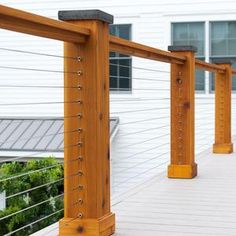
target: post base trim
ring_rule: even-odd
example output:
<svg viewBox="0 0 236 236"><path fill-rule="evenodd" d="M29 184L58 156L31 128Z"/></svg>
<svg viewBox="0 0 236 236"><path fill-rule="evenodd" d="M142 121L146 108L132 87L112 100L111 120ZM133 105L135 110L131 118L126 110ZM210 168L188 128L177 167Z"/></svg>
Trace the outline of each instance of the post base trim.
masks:
<svg viewBox="0 0 236 236"><path fill-rule="evenodd" d="M187 179L191 179L197 176L197 164L195 163L191 165L174 165L172 164L168 166L168 178L176 178Z"/></svg>
<svg viewBox="0 0 236 236"><path fill-rule="evenodd" d="M115 233L115 214L111 213L109 214L104 216L104 217L97 219L82 219L64 218L59 221L59 236L79 236L77 235L84 236L109 236Z"/></svg>
<svg viewBox="0 0 236 236"><path fill-rule="evenodd" d="M231 143L225 143L221 144L213 144L213 153L220 154L228 154L233 152L233 144Z"/></svg>

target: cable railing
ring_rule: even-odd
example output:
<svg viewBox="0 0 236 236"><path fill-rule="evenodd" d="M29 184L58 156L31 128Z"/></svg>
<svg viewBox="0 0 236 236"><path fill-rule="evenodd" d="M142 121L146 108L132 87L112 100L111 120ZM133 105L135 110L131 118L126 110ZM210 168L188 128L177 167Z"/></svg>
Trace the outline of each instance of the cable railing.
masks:
<svg viewBox="0 0 236 236"><path fill-rule="evenodd" d="M113 16L99 11L59 11L59 21L6 7L0 5L0 28L29 35L58 40L64 43L64 54L47 52L6 46L0 46L0 55L11 54L10 60L1 61L0 72L6 79L0 80L1 98L9 96L9 91L22 91L26 96L18 99L0 99L0 111L10 111L15 117L1 117L0 122L0 152L10 150L20 154L0 157L0 194L5 195L4 209L0 209L0 235L29 235L59 220L59 233L63 236L80 234L109 235L115 233L115 215L111 211L111 196L119 195L141 184L160 173L168 166L168 178L194 178L197 174L197 166L195 156L213 144L213 153L229 153L233 151L231 137L231 87L232 77L236 72L228 61L219 61L215 64L205 62L195 58L195 48L191 46L172 46L166 51L144 45L109 35L109 24L113 22ZM195 98L195 85L203 85L195 80L195 69L213 72L215 76L215 102L201 98ZM58 115L51 118L34 119L22 116L37 111L40 115L40 109L51 109L58 108ZM109 52L125 54L131 63L127 65L118 62L123 58L109 58ZM109 74L109 68L118 67L129 72L122 75ZM56 151L64 154L64 158L56 159L50 155ZM112 135L109 129L113 116L117 120ZM109 78L118 85L109 87ZM170 70L159 63L171 64ZM55 65L64 61L64 69ZM46 62L50 59L54 66ZM53 119L62 121L56 124ZM31 57L38 59L31 62ZM49 90L53 95L47 96ZM64 106L64 116L61 115ZM146 64L147 60L153 63ZM47 234L54 230L56 225ZM32 150L28 148L31 144Z"/></svg>

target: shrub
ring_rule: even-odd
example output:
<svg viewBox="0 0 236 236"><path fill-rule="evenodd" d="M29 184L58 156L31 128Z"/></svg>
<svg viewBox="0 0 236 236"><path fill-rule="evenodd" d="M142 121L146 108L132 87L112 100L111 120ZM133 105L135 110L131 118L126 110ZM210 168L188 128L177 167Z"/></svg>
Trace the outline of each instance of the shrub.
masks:
<svg viewBox="0 0 236 236"><path fill-rule="evenodd" d="M25 163L14 162L10 163L6 163L0 166L0 191L6 191L6 209L0 212L0 219L6 217L0 221L0 236L17 230L21 228L22 229L10 235L21 236L29 235L59 220L63 215L63 198L59 196L62 194L63 190L63 167L54 158L50 157L42 160L32 160ZM45 219L34 224L30 224L43 218Z"/></svg>

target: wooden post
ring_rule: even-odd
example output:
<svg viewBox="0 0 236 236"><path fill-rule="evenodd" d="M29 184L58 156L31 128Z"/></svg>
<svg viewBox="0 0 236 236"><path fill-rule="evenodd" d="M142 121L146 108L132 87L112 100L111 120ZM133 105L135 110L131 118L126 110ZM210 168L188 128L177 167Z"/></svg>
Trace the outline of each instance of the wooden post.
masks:
<svg viewBox="0 0 236 236"><path fill-rule="evenodd" d="M67 21L80 27L89 29L91 33L85 44L65 43L64 48L65 92L65 96L64 123L65 134L64 141L65 148L64 153L65 181L64 180L65 190L64 203L65 207L64 216L59 225L60 236L86 235L87 236L107 236L113 234L115 229L115 216L111 213L110 204L110 171L109 164L110 160L109 145L109 41L109 23L113 23L113 16L97 10L90 10L86 11L63 11L59 12L59 20Z"/></svg>
<svg viewBox="0 0 236 236"><path fill-rule="evenodd" d="M194 178L197 174L197 164L195 163L194 146L194 105L195 83L195 59L194 54L197 48L190 46L169 46L168 50L172 52L174 55L185 56L186 60L184 64L171 64L171 162L168 168L168 178Z"/></svg>
<svg viewBox="0 0 236 236"><path fill-rule="evenodd" d="M233 153L233 145L231 141L231 103L232 81L232 74L231 61L227 60L219 60L215 63L222 65L225 69L225 73L216 73L215 78L215 142L213 146L213 153Z"/></svg>

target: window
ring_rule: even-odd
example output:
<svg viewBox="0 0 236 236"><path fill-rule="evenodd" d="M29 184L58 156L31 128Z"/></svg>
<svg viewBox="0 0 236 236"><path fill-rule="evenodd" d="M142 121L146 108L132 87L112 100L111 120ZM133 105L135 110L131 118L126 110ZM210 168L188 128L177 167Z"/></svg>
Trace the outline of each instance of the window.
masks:
<svg viewBox="0 0 236 236"><path fill-rule="evenodd" d="M224 58L230 59L233 63L232 67L233 66L235 69L236 65L236 21L229 21L227 22L211 22L210 25L210 58L211 62L213 62L217 59L226 59ZM236 91L236 76L232 81L232 89ZM211 90L214 90L214 81L212 78L213 75L211 75Z"/></svg>
<svg viewBox="0 0 236 236"><path fill-rule="evenodd" d="M132 60L130 56L125 55L113 52L110 52L110 91L121 91L128 92L132 90ZM110 34L115 36L129 40L131 39L131 25L130 25L124 24L126 25L110 25Z"/></svg>
<svg viewBox="0 0 236 236"><path fill-rule="evenodd" d="M201 60L205 60L205 24L202 22L193 22L189 23L172 23L172 44L175 45L191 45L197 47L198 51L197 49L196 58L197 58ZM204 91L205 89L205 73L204 71L196 70L196 78L195 89L199 91Z"/></svg>

